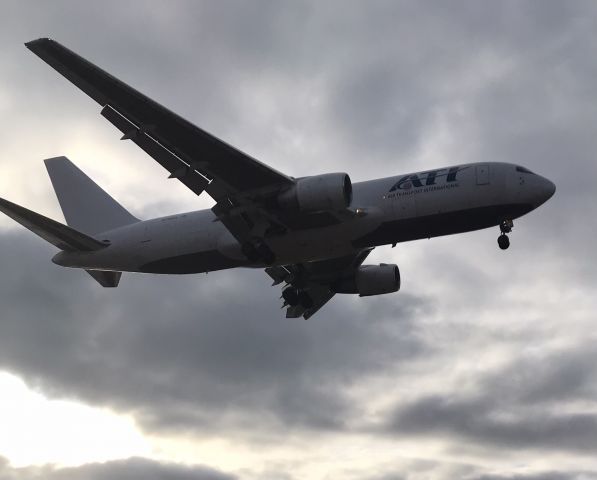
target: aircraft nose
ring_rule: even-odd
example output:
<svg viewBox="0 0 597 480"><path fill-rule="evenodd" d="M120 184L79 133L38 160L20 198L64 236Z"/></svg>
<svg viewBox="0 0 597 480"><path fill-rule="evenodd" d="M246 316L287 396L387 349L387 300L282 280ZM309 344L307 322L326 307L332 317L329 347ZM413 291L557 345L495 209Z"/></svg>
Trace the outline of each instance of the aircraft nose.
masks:
<svg viewBox="0 0 597 480"><path fill-rule="evenodd" d="M554 194L556 190L555 184L551 181L543 177L540 177L540 181L538 186L537 199L537 206L541 205L551 198Z"/></svg>
<svg viewBox="0 0 597 480"><path fill-rule="evenodd" d="M544 182L543 188L543 192L545 197L545 201L546 201L551 198L554 194L556 190L556 188L555 184L551 181L545 178L543 178Z"/></svg>

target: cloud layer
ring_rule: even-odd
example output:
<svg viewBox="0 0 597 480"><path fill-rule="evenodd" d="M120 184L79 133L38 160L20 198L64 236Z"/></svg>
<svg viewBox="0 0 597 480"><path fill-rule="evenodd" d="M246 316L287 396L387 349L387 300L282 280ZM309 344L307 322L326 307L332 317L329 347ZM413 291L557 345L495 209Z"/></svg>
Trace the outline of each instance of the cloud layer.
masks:
<svg viewBox="0 0 597 480"><path fill-rule="evenodd" d="M117 478L125 478L129 480L165 480L234 480L236 477L218 472L204 467L187 467L179 465L162 463L140 458L133 458L121 461L115 461L102 464L88 464L82 467L63 469L55 469L51 467L32 467L16 469L10 467L0 457L0 480L70 480L107 480Z"/></svg>

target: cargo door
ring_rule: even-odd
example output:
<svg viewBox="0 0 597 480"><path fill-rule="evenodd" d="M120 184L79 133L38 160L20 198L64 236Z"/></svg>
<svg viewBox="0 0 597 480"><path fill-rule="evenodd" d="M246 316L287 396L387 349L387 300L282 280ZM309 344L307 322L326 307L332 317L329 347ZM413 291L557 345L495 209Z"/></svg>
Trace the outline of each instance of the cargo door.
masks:
<svg viewBox="0 0 597 480"><path fill-rule="evenodd" d="M490 182L490 172L489 165L477 165L476 168L476 181L477 185L488 185Z"/></svg>

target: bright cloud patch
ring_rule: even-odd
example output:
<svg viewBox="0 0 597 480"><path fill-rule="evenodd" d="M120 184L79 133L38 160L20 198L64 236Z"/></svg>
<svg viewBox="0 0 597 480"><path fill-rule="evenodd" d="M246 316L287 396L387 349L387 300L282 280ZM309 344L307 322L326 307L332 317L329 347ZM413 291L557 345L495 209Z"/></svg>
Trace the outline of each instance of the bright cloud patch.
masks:
<svg viewBox="0 0 597 480"><path fill-rule="evenodd" d="M149 450L148 445L130 417L117 415L105 409L94 408L70 401L49 400L42 395L31 390L18 378L3 371L0 375L0 420L1 429L0 438L0 451L14 466L51 463L62 465L78 465L94 461L102 461L146 454Z"/></svg>

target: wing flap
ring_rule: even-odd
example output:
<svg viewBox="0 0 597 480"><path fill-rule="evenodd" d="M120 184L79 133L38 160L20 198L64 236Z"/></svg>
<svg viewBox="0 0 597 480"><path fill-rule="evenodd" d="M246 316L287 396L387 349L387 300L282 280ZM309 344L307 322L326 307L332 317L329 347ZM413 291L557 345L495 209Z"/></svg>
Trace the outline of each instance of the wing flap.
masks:
<svg viewBox="0 0 597 480"><path fill-rule="evenodd" d="M188 164L181 158L161 144L140 127L136 125L109 105L105 105L100 114L105 118L124 134L123 139L129 139L132 141L167 170L170 174L170 178L176 178L196 194L199 195L203 192L209 183L209 180Z"/></svg>
<svg viewBox="0 0 597 480"><path fill-rule="evenodd" d="M284 283L284 289L290 288L295 290L294 297L300 300L295 304L290 298L284 301L283 307L287 307L286 318L296 318L303 317L306 321L322 308L335 294L333 286L338 281L348 275L354 274L354 272L362 263L374 248L367 248L349 255L318 261L282 266L274 266L266 268L265 272L274 280L272 286ZM300 294L307 296L308 302L301 303ZM289 305L289 301L294 303Z"/></svg>

